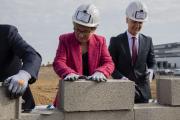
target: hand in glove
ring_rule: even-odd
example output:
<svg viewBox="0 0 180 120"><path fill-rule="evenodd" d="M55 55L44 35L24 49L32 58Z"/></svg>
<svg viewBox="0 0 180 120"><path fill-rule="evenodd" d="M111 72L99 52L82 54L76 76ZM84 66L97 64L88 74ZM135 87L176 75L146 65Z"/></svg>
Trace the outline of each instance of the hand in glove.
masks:
<svg viewBox="0 0 180 120"><path fill-rule="evenodd" d="M7 78L4 82L5 85L8 86L8 90L10 95L10 98L16 98L22 95L23 95L23 94L25 91L28 85L28 82L31 77L31 75L27 72L23 70L21 70L16 74Z"/></svg>
<svg viewBox="0 0 180 120"><path fill-rule="evenodd" d="M79 79L79 75L72 73L68 74L64 79L66 81L74 81Z"/></svg>
<svg viewBox="0 0 180 120"><path fill-rule="evenodd" d="M124 76L120 79L123 80L130 80L126 77Z"/></svg>
<svg viewBox="0 0 180 120"><path fill-rule="evenodd" d="M93 80L99 82L103 82L107 81L107 80L103 73L99 72L96 72L90 76L88 76L88 77L89 80Z"/></svg>
<svg viewBox="0 0 180 120"><path fill-rule="evenodd" d="M151 69L147 69L147 73L146 71L147 75L147 79L151 82L152 82L153 76L153 70Z"/></svg>

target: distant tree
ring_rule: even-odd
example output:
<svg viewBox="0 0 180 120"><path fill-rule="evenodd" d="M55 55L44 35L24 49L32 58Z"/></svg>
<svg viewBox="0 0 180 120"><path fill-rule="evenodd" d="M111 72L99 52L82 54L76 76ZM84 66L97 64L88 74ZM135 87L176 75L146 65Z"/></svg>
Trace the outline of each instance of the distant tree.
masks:
<svg viewBox="0 0 180 120"><path fill-rule="evenodd" d="M47 65L45 66L47 67L51 67L52 65L53 64L48 61Z"/></svg>

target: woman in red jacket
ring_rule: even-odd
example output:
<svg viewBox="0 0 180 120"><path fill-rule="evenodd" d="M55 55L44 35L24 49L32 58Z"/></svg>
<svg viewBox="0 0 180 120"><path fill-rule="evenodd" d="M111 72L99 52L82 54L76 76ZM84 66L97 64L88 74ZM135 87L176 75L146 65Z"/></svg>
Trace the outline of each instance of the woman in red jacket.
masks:
<svg viewBox="0 0 180 120"><path fill-rule="evenodd" d="M59 41L59 45L57 51L56 56L54 60L53 65L55 71L59 76L60 77L65 80L72 80L70 81L78 80L80 76L88 76L87 79L92 80L99 82L104 81L110 76L114 69L114 65L111 57L108 51L106 44L105 38L101 36L94 34L95 31L99 23L99 13L97 9L94 5L90 4L86 5L82 5L78 7L73 17L74 32L61 35L60 34ZM55 107L57 104L56 99L55 101Z"/></svg>

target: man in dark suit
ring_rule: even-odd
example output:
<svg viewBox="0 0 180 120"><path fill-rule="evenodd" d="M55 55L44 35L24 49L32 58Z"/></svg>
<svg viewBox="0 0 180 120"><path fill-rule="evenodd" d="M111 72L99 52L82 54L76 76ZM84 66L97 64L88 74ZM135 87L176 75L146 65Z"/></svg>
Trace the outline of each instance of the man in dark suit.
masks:
<svg viewBox="0 0 180 120"><path fill-rule="evenodd" d="M35 103L31 92L28 84L31 84L35 82L37 78L38 73L41 63L41 56L29 45L24 41L18 32L18 31L15 26L7 25L0 25L0 56L1 54L0 61L0 82L4 82L4 83L7 87L8 92L8 96L12 99L16 98L22 95L24 102L21 107L25 110L29 110L34 108L35 107Z"/></svg>
<svg viewBox="0 0 180 120"><path fill-rule="evenodd" d="M151 37L149 37L139 33L142 27L143 23L143 22L147 20L147 9L145 5L139 1L135 1L130 3L126 10L126 20L128 27L127 31L115 37L112 37L110 41L109 50L115 64L115 69L112 75L113 79L128 79L134 81L136 90L135 95L135 103L147 103L151 96L149 81L150 80L152 80L152 72L155 66L155 59L154 54L153 45Z"/></svg>

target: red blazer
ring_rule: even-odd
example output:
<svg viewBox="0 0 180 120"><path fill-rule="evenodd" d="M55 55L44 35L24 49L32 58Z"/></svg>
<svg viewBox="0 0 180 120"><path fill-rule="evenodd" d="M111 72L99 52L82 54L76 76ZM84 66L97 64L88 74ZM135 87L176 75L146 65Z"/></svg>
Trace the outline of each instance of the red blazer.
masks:
<svg viewBox="0 0 180 120"><path fill-rule="evenodd" d="M71 73L75 73L81 75L83 74L82 55L82 53L79 42L78 41L75 37L75 34L73 33L67 33L69 34L64 34L59 37L59 45L57 51L56 56L54 60L53 65L55 72L62 78L64 78L67 74ZM113 71L114 69L114 64L110 55L108 51L104 37L94 34L90 37L89 41L88 52L88 59L89 73L90 75L97 71L101 72L107 77L109 77Z"/></svg>

